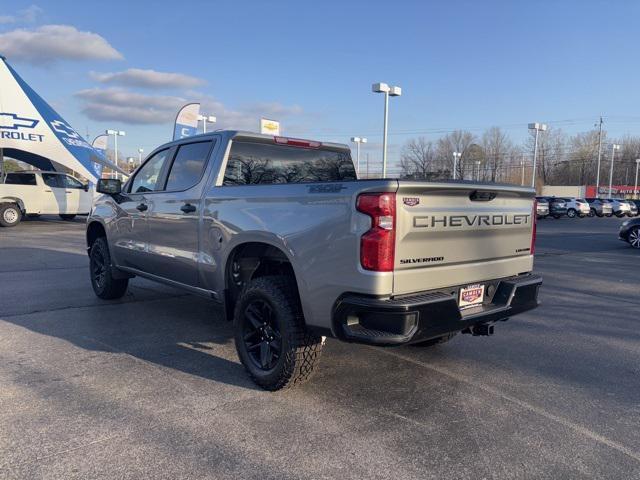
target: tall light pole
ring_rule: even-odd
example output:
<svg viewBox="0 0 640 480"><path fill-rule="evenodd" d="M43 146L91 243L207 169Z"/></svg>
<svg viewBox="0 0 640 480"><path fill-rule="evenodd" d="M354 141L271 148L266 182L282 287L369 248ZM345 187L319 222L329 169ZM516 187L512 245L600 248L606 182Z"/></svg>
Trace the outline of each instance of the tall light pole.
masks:
<svg viewBox="0 0 640 480"><path fill-rule="evenodd" d="M215 123L218 119L214 116L204 115L198 115L198 121L202 121L203 125L203 133L207 132L206 128L207 122L211 123Z"/></svg>
<svg viewBox="0 0 640 480"><path fill-rule="evenodd" d="M479 181L480 171L480 166L481 162L478 160L476 160L475 163L477 171L476 176L476 181Z"/></svg>
<svg viewBox="0 0 640 480"><path fill-rule="evenodd" d="M534 156L533 159L532 183L531 186L535 189L536 177L536 167L537 157L538 141L539 131L547 131L547 125L540 123L530 123L528 126L529 130L535 130Z"/></svg>
<svg viewBox="0 0 640 480"><path fill-rule="evenodd" d="M634 190L633 194L636 199L638 198L637 192L638 188L638 172L640 165L640 159L636 159L636 168L635 179Z"/></svg>
<svg viewBox="0 0 640 480"><path fill-rule="evenodd" d="M114 162L117 167L118 165L118 143L117 138L120 136L125 136L126 132L124 131L107 129L105 133L108 135L113 135L114 137Z"/></svg>
<svg viewBox="0 0 640 480"><path fill-rule="evenodd" d="M525 176L525 156L523 152L521 160L521 185L524 186Z"/></svg>
<svg viewBox="0 0 640 480"><path fill-rule="evenodd" d="M359 176L360 170L360 144L363 143L367 143L367 138L361 137L351 137L351 141L355 143L356 143L356 171Z"/></svg>
<svg viewBox="0 0 640 480"><path fill-rule="evenodd" d="M598 151L597 164L596 187L596 197L600 196L599 195L600 169L601 167L601 161L602 139L602 129L603 121L602 116L600 116L599 127L599 134Z"/></svg>
<svg viewBox="0 0 640 480"><path fill-rule="evenodd" d="M395 86L390 86L385 83L376 83L372 85L372 91L376 93L383 93L385 98L384 103L384 116L383 139L383 159L382 178L386 178L387 154L387 146L388 124L388 108L389 96L399 96L403 93L401 87Z"/></svg>
<svg viewBox="0 0 640 480"><path fill-rule="evenodd" d="M609 200L611 198L612 188L613 173L614 167L615 152L620 149L620 145L618 144L612 144L612 154L610 170L609 189L608 196Z"/></svg>
<svg viewBox="0 0 640 480"><path fill-rule="evenodd" d="M142 148L138 148L139 160L138 165L140 166L142 162L142 154L144 153L144 149Z"/></svg>
<svg viewBox="0 0 640 480"><path fill-rule="evenodd" d="M458 161L460 160L462 153L455 151L453 153L454 162L453 169L453 178L454 180L457 179L457 171Z"/></svg>

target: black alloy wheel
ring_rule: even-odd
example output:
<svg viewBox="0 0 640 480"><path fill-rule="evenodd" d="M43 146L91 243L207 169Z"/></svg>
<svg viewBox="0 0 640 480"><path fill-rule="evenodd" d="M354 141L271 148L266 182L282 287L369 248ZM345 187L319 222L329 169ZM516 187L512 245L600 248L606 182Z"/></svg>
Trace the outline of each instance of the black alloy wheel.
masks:
<svg viewBox="0 0 640 480"><path fill-rule="evenodd" d="M107 272L106 264L106 260L102 249L98 248L92 254L90 258L90 268L92 279L92 281L98 289L103 290L105 285Z"/></svg>
<svg viewBox="0 0 640 480"><path fill-rule="evenodd" d="M275 313L273 309L266 300L260 299L255 299L248 304L244 310L242 326L242 334L245 347L249 358L252 362L254 366L264 371L268 371L274 368L282 354L282 337L275 317Z"/></svg>

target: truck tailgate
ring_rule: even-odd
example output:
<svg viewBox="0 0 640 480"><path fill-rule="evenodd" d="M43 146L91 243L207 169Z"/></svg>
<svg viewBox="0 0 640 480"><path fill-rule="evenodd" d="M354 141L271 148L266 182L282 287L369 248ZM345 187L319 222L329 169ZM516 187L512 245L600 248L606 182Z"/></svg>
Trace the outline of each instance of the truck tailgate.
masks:
<svg viewBox="0 0 640 480"><path fill-rule="evenodd" d="M476 184L467 182L453 183L436 183L400 181L396 197L396 235L394 281L393 294L397 295L472 283L515 275L532 270L533 258L531 250L532 231L535 220L533 213L534 191L527 188L499 185Z"/></svg>

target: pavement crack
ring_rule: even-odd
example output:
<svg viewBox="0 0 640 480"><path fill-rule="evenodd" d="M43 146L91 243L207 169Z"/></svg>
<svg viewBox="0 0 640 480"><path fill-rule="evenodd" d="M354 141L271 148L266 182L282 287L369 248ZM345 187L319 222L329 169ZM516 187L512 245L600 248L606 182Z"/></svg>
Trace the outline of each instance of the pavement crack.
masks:
<svg viewBox="0 0 640 480"><path fill-rule="evenodd" d="M120 437L122 435L118 434L92 441L76 447L69 448L49 454L41 456L36 456L35 458L12 464L5 464L4 466L0 466L0 471L2 470L14 468L18 467L43 460L63 455L72 452L77 451L96 444L103 443Z"/></svg>
<svg viewBox="0 0 640 480"><path fill-rule="evenodd" d="M472 380L448 369L423 362L386 349L375 349L384 354L406 361L449 377L466 384L470 385L490 394L537 414L549 420L559 424L594 441L607 446L631 458L640 463L640 452L633 450L622 444L606 437L583 426L568 419L552 413L541 407L537 406L484 384ZM373 349L376 347L369 347Z"/></svg>

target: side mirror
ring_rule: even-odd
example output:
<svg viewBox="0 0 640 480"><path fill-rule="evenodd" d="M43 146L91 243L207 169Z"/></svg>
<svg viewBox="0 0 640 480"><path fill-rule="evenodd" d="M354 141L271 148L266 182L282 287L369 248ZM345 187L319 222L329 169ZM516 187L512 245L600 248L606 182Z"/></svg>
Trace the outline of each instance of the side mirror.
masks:
<svg viewBox="0 0 640 480"><path fill-rule="evenodd" d="M83 190L86 192L90 191L89 190L89 184L84 184L83 186Z"/></svg>
<svg viewBox="0 0 640 480"><path fill-rule="evenodd" d="M122 189L122 184L121 180L117 179L99 179L97 183L96 190L99 194L100 193L111 195L116 195L121 193Z"/></svg>

